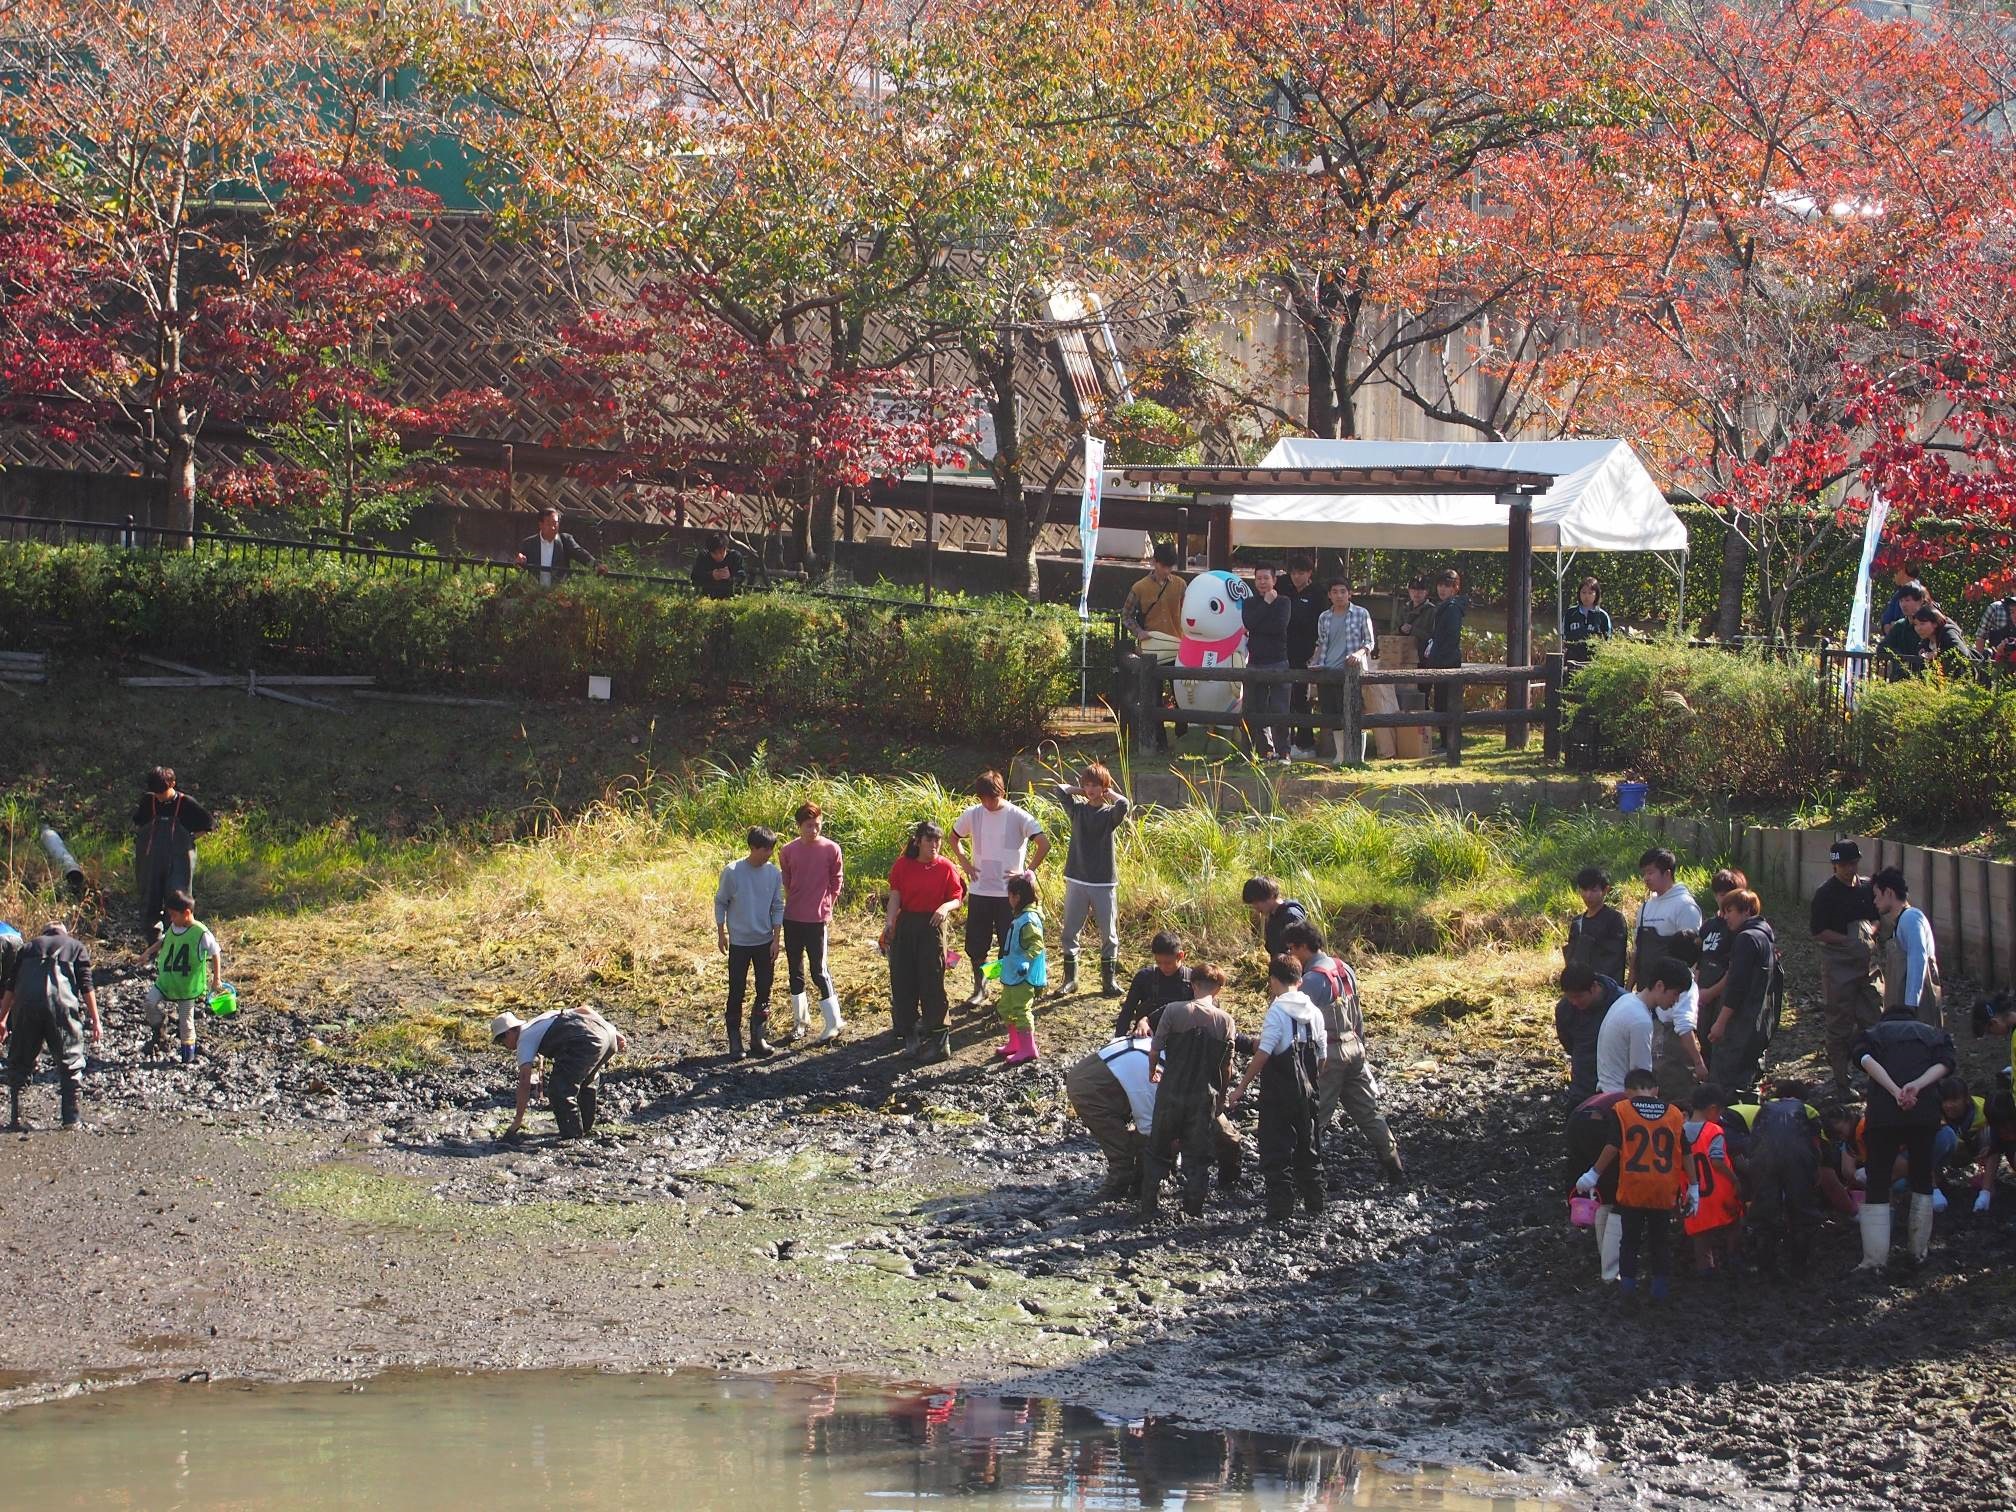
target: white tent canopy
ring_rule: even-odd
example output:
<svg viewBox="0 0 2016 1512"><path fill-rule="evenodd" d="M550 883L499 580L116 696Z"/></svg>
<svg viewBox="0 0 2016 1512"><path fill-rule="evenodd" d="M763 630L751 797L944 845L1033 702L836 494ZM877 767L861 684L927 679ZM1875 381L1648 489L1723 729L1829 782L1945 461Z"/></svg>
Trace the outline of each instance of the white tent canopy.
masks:
<svg viewBox="0 0 2016 1512"><path fill-rule="evenodd" d="M1532 547L1561 557L1581 551L1686 552L1687 530L1630 446L1622 440L1509 442L1397 442L1358 440L1286 439L1276 444L1260 466L1295 468L1383 468L1478 467L1552 476L1554 485L1532 498ZM1233 543L1243 546L1505 551L1508 546L1505 503L1493 496L1438 493L1310 494L1235 493L1231 498Z"/></svg>

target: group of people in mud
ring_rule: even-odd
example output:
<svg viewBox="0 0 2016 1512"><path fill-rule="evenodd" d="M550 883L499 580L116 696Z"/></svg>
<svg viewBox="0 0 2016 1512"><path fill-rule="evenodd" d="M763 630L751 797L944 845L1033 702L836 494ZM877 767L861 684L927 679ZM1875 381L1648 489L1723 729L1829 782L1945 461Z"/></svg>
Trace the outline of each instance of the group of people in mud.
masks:
<svg viewBox="0 0 2016 1512"><path fill-rule="evenodd" d="M1092 925L1099 955L1099 991L1120 1001L1112 1040L1072 1065L1065 1080L1070 1103L1108 1161L1102 1200L1127 1200L1152 1217L1170 1176L1180 1175L1183 1210L1201 1215L1215 1171L1228 1186L1239 1178L1241 1140L1228 1115L1249 1099L1258 1104L1258 1161L1272 1217L1323 1207L1318 1144L1341 1108L1361 1131L1390 1181L1406 1179L1398 1147L1380 1111L1353 971L1331 955L1306 909L1266 877L1247 880L1242 893L1269 955L1265 1010L1256 1034L1242 1034L1222 1001L1229 976L1220 966L1189 962L1182 939L1166 930L1149 942L1150 963L1121 985L1114 839L1131 806L1103 763L1050 790L1070 818L1063 874L1061 975L1052 981L1039 875L1053 847L1041 820L1012 800L998 771L980 773L969 805L946 832L929 818L915 823L888 874L886 911L877 943L888 964L891 1051L922 1065L950 1060L952 1007L947 979L964 957L973 985L961 1009L993 1008L1005 1035L994 1056L1008 1068L1039 1060L1035 1018L1042 998L1078 994L1082 935ZM770 828L751 828L746 853L722 868L714 897L718 949L726 959L725 1041L730 1059L766 1058L788 1039L829 1045L847 1028L827 961L829 928L845 878L845 859L815 802L796 809L796 836L783 846ZM520 1135L539 1060L547 1062L546 1093L563 1138L595 1132L597 1076L624 1041L593 1011L565 1009L526 1022L506 1013L492 1023L492 1038L518 1058L517 1111L506 1137ZM791 1026L773 1032L770 1007L779 955L787 959ZM952 916L964 910L963 931L955 939Z"/></svg>
<svg viewBox="0 0 2016 1512"><path fill-rule="evenodd" d="M196 1060L196 1027L201 1010L222 980L222 952L214 934L196 918L193 896L197 838L214 827L208 810L178 788L176 771L164 766L151 769L132 815L136 891L140 900L140 923L149 942L141 962L156 974L144 1001L152 1050L168 1051L168 1021L175 1022L177 1063L192 1067ZM103 1031L88 944L62 921L53 921L29 938L0 923L0 1040L5 1046L10 1130L24 1130L23 1095L45 1050L58 1071L61 1128L82 1129L82 1087L89 1047L103 1043Z"/></svg>
<svg viewBox="0 0 2016 1512"><path fill-rule="evenodd" d="M1610 900L1611 878L1594 866L1575 877L1585 908L1568 928L1555 1024L1571 1077L1564 1177L1576 1220L1594 1228L1603 1280L1657 1302L1668 1296L1676 1237L1687 1239L1693 1271L1723 1281L1747 1269L1803 1268L1824 1213L1853 1217L1860 1229L1862 1271L1911 1271L1924 1261L1950 1185L1965 1191L1973 1215L1992 1213L2000 1165L2016 1166L2016 1100L2006 1066L1994 1087L1977 1092L1960 1076L1931 925L1896 867L1862 876L1860 845L1844 839L1830 848L1832 874L1811 899L1809 929L1821 956L1821 994L1831 1086L1762 1075L1783 1006L1784 968L1776 934L1746 876L1732 867L1713 874L1708 915L1677 877L1677 857L1657 847L1638 860L1647 895L1632 929ZM1981 1001L1971 1016L1975 1035L2007 1035L2016 1065L2016 1001L2007 995ZM1901 1206L1905 1244L1893 1258L1894 1227Z"/></svg>

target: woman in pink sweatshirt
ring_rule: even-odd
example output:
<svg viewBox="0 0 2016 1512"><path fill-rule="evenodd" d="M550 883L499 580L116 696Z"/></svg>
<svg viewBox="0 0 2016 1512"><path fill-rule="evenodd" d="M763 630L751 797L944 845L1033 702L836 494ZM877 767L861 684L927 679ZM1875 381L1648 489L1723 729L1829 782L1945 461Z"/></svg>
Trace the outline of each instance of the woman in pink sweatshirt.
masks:
<svg viewBox="0 0 2016 1512"><path fill-rule="evenodd" d="M781 848L778 856L785 896L783 930L796 1037L809 1031L808 976L818 987L824 1028L815 1045L835 1041L844 1026L827 963L827 928L844 879L842 847L822 834L823 813L816 801L801 804L795 814L798 837Z"/></svg>

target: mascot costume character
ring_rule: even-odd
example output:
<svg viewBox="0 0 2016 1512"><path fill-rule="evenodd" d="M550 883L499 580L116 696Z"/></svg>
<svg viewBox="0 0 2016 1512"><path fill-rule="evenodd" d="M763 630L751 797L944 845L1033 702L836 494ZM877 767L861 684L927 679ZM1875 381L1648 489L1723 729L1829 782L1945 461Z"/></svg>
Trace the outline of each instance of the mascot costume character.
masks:
<svg viewBox="0 0 2016 1512"><path fill-rule="evenodd" d="M1215 570L1200 574L1186 586L1182 607L1182 635L1177 654L1177 665L1184 668L1244 668L1247 658L1242 607L1252 592L1244 580L1227 571ZM1243 684L1212 681L1189 681L1178 678L1173 685L1178 708L1235 713L1242 707Z"/></svg>

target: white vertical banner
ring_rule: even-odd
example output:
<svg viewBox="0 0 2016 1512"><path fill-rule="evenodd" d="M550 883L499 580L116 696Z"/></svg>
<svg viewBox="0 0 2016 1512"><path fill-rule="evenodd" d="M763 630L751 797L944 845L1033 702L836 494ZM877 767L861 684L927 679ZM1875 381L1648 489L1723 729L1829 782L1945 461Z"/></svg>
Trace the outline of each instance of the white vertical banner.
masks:
<svg viewBox="0 0 2016 1512"><path fill-rule="evenodd" d="M1105 445L1102 439L1088 434L1084 438L1084 476L1079 523L1082 559L1081 574L1081 591L1078 603L1080 621L1089 620L1089 592L1093 576L1102 500Z"/></svg>
<svg viewBox="0 0 2016 1512"><path fill-rule="evenodd" d="M1872 493L1846 637L1846 649L1851 652L1871 650L1872 581L1873 563L1887 518L1888 503L1881 495Z"/></svg>

